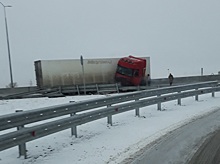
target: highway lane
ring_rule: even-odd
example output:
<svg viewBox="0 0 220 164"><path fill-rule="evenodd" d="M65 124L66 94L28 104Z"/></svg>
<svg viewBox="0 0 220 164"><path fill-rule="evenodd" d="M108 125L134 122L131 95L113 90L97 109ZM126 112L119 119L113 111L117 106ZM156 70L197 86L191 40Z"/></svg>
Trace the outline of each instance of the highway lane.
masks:
<svg viewBox="0 0 220 164"><path fill-rule="evenodd" d="M165 135L160 138L134 154L128 158L123 161L122 164L126 164L130 163L135 164L182 164L191 162L191 164L194 164L198 159L196 154L197 150L201 152L200 150L204 143L208 142L207 138L209 138L215 134L219 134L215 132L220 130L220 108L218 108L207 115L201 117L191 121L191 122ZM219 153L220 149L212 147L214 149L209 149ZM209 154L205 155L201 155L205 158L209 159ZM217 138L220 137L220 134L215 137ZM214 141L214 146L216 143ZM219 159L214 159L217 160Z"/></svg>
<svg viewBox="0 0 220 164"><path fill-rule="evenodd" d="M206 140L194 155L192 159L190 160L189 164L197 164L195 163L204 164L219 164L220 162L220 130L216 131L218 132L215 132L211 135Z"/></svg>

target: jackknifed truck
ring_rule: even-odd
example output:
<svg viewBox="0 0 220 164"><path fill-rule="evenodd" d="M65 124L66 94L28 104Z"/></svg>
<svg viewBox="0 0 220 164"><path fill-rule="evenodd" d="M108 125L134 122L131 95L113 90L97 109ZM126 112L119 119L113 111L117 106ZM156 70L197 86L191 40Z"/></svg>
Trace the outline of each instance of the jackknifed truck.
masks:
<svg viewBox="0 0 220 164"><path fill-rule="evenodd" d="M119 83L126 86L131 85L131 86L144 85L147 74L150 74L150 57L141 57L127 56L129 57L117 58L105 58L83 59L76 59L54 60L38 60L34 62L35 67L36 81L38 88L54 87L63 86L82 85L86 82L86 85L93 84L108 84Z"/></svg>

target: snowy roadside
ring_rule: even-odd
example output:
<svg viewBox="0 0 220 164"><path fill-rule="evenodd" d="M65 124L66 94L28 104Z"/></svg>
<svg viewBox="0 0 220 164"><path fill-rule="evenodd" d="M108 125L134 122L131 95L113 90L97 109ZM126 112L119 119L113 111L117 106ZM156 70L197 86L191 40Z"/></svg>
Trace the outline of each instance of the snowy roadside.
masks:
<svg viewBox="0 0 220 164"><path fill-rule="evenodd" d="M140 112L141 116L140 118L134 116L135 111L131 111L113 116L113 126L107 125L107 119L105 118L82 125L78 127L78 131L79 137L77 138L70 136L70 130L65 130L61 132L50 135L31 142L27 143L28 155L28 159L17 158L18 156L18 148L16 147L0 152L0 163L5 164L13 163L20 164L26 164L30 163L41 164L61 164L59 163L68 164L72 164L107 163L111 164L116 163L120 163L123 159L127 158L148 144L165 134L191 121L214 110L220 106L220 93L216 93L216 97L212 98L209 94L200 96L198 103L193 96L182 100L182 105L178 106L176 101L167 102L162 104L162 108L165 111L157 111L156 105L148 106L150 107L141 108ZM1 114L12 113L17 109L31 109L64 103L68 103L70 101L80 101L84 99L102 97L97 95L95 96L79 96L62 98L50 99L46 98L36 99L12 100L0 101L0 110Z"/></svg>

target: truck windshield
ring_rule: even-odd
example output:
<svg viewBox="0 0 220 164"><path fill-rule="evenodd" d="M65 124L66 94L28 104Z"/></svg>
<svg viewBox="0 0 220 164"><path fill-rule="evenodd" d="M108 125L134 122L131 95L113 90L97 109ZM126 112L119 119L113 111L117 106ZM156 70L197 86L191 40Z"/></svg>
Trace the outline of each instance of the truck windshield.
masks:
<svg viewBox="0 0 220 164"><path fill-rule="evenodd" d="M119 73L123 75L130 76L134 75L133 74L133 73L132 69L126 68L118 65L117 69L117 73Z"/></svg>

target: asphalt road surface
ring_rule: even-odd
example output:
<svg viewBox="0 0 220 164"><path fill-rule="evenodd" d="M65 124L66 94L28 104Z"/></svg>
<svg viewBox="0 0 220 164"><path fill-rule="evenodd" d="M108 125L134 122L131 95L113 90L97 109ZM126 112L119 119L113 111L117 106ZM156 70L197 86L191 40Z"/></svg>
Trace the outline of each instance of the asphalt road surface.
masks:
<svg viewBox="0 0 220 164"><path fill-rule="evenodd" d="M185 164L215 164L219 164L220 158L220 107L209 114L193 120L189 123L165 135L160 138L134 154L122 162L124 164Z"/></svg>
<svg viewBox="0 0 220 164"><path fill-rule="evenodd" d="M219 131L213 133L213 135L212 135L208 138L206 140L203 144L195 154L191 160L190 160L189 164L197 164L195 163L204 164L220 164L220 130L217 130Z"/></svg>

